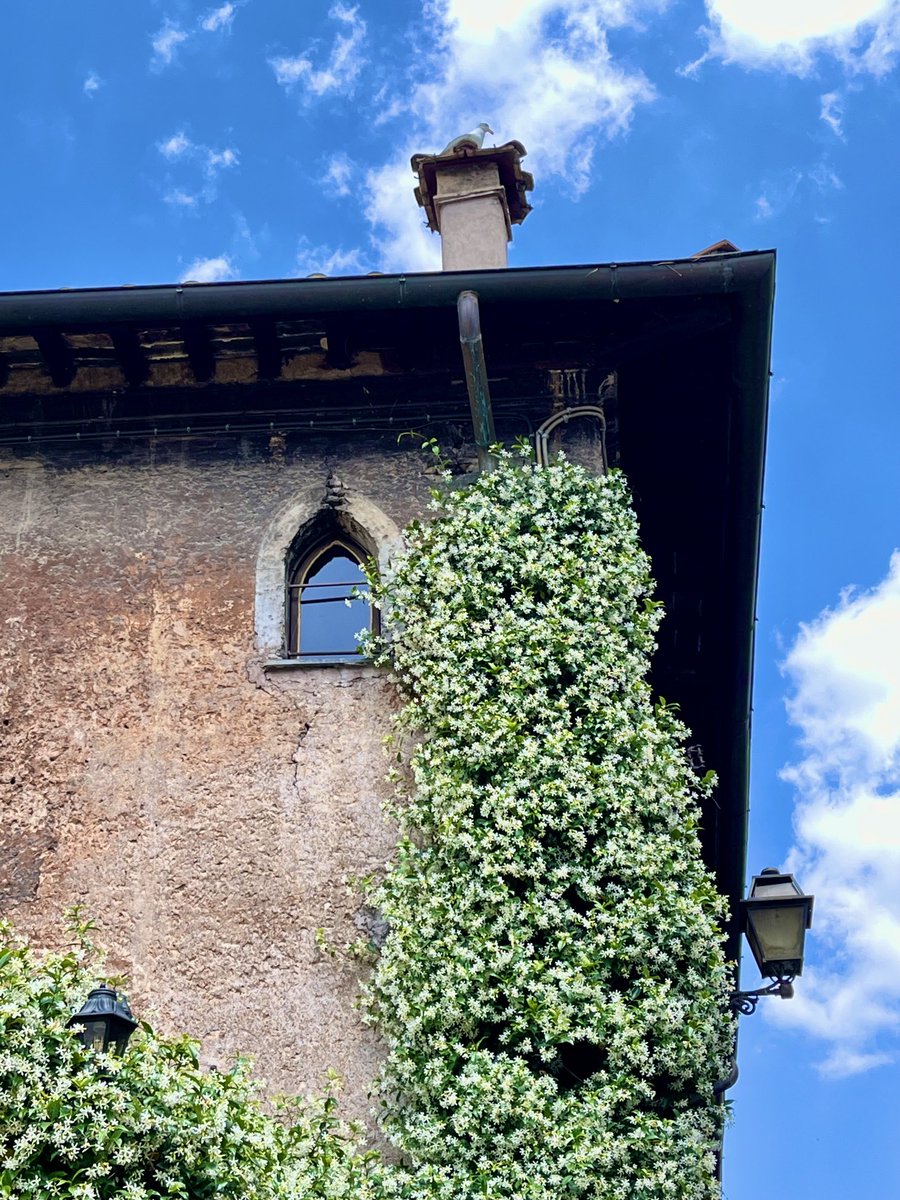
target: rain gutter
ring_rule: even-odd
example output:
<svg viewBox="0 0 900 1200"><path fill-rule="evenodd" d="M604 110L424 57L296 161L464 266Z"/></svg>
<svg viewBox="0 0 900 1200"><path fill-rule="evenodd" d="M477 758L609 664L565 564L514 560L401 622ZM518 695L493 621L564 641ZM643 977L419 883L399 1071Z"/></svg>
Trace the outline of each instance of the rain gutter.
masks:
<svg viewBox="0 0 900 1200"><path fill-rule="evenodd" d="M0 331L26 332L33 327L59 326L68 330L99 325L177 323L190 320L223 323L255 317L285 320L329 312L366 313L454 306L461 291L477 290L482 305L498 303L551 304L562 301L583 302L737 293L756 286L773 271L773 252L765 251L697 259L657 262L333 278L162 285L0 293Z"/></svg>

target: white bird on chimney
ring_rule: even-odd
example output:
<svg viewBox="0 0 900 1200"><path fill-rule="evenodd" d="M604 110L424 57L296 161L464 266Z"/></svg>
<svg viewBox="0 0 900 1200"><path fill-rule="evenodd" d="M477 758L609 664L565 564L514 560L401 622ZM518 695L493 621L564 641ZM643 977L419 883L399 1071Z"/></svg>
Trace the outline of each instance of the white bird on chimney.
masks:
<svg viewBox="0 0 900 1200"><path fill-rule="evenodd" d="M439 157L455 154L460 155L467 155L482 148L485 135L494 132L486 122L481 122L474 130L456 137L441 151Z"/></svg>

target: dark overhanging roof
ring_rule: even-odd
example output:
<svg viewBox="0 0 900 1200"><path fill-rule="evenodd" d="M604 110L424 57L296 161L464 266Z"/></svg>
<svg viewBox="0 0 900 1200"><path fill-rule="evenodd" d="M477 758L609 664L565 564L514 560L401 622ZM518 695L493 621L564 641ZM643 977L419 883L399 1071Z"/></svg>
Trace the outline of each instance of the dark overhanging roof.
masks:
<svg viewBox="0 0 900 1200"><path fill-rule="evenodd" d="M620 461L629 477L659 586L669 608L653 678L666 699L678 701L721 785L704 813L704 852L733 903L742 893L746 845L751 681L775 256L768 251L667 261L469 272L0 293L0 442L16 452L62 453L77 438L81 447L113 437L184 436L185 426L220 438L232 428L255 432L278 427L299 438L304 428L377 431L419 413L440 420L467 412L455 319L456 297L465 288L479 292L486 352L498 414L510 422L542 419L549 405L546 373L579 367L600 376L609 368L620 370L616 437ZM740 937L734 920L729 929L729 951L737 958ZM378 368L362 363L365 347Z"/></svg>
<svg viewBox="0 0 900 1200"><path fill-rule="evenodd" d="M58 325L73 329L98 324L194 320L219 321L257 317L301 316L308 313L367 312L451 305L461 289L474 288L484 301L547 302L557 299L590 301L635 298L744 293L768 279L774 270L774 251L760 251L718 255L702 258L615 264L513 268L505 270L426 273L210 283L189 283L0 293L0 334L21 333L42 325Z"/></svg>

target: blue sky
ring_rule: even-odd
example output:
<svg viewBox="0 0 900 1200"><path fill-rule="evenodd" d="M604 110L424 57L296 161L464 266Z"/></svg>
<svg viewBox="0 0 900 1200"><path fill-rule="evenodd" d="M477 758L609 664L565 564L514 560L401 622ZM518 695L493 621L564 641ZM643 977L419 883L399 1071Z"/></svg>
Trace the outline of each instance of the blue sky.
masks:
<svg viewBox="0 0 900 1200"><path fill-rule="evenodd" d="M3 6L0 72L5 151L1 199L0 286L4 290L431 268L439 253L412 200L409 153L438 149L456 133L488 119L500 140L520 139L536 178L535 210L515 237L513 265L684 257L726 236L743 249L778 247L779 267L757 665L750 868L791 863L818 900L808 968L793 1002L771 1001L741 1027L741 1080L731 1094L736 1121L727 1139L726 1197L745 1200L775 1186L797 1200L900 1193L900 1143L894 1135L900 998L900 558L900 500L896 269L900 178L896 148L900 3L860 0L436 0L432 3L243 0L207 4L178 0L45 0Z"/></svg>

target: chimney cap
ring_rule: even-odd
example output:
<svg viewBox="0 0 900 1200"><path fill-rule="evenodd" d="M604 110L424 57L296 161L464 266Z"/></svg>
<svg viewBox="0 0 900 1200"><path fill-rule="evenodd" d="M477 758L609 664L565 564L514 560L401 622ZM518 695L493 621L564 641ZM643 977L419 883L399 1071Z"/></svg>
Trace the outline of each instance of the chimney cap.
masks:
<svg viewBox="0 0 900 1200"><path fill-rule="evenodd" d="M435 204L437 188L437 170L471 169L474 163L496 164L501 184L505 190L510 224L521 224L532 209L525 194L534 188L533 176L521 168L521 160L528 152L518 140L512 140L500 146L475 150L467 148L465 155L451 154L414 154L411 159L411 168L418 178L415 194L419 206L424 208L428 226L434 232L440 231Z"/></svg>

